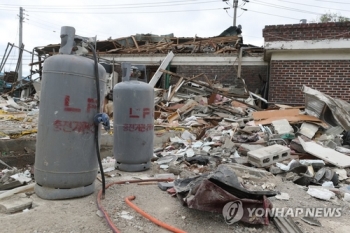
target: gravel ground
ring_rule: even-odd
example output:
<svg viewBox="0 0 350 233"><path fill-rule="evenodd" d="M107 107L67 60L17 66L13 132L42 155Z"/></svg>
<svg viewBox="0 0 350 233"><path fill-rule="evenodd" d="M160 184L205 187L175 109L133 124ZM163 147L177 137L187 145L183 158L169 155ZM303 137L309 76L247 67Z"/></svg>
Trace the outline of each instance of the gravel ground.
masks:
<svg viewBox="0 0 350 233"><path fill-rule="evenodd" d="M154 184L147 185L130 184L114 185L106 190L106 198L101 202L109 214L114 223L121 232L152 232L156 233L169 232L152 223L130 208L124 201L124 198L135 194L136 198L133 202L142 209L162 221L188 232L229 232L248 233L252 232L269 233L279 232L273 224L266 226L259 226L237 223L230 225L226 224L222 215L199 211L183 207L178 200L166 192L162 191ZM26 212L22 212L9 215L0 213L1 232L35 232L39 233L50 232L112 232L103 217L98 216L96 202L97 192L101 187L101 183L97 181L95 194L75 199L50 201L41 199L34 194L27 197L23 194L18 194L26 198L30 198L33 202L33 208ZM304 189L288 181L284 182L278 176L277 190L288 193L291 197L289 201L283 201L271 198L275 207L342 207L342 216L338 218L318 218L323 227L312 226L302 221L299 217L294 219L295 223L306 233L327 232L348 233L350 225L349 219L350 204L337 198L329 202L318 200L308 195ZM134 179L138 177L150 177L160 172L154 165L149 171L135 173L126 173L118 171L109 172L117 175L112 178L107 178L107 183L116 181ZM134 218L126 219L120 216L126 213Z"/></svg>

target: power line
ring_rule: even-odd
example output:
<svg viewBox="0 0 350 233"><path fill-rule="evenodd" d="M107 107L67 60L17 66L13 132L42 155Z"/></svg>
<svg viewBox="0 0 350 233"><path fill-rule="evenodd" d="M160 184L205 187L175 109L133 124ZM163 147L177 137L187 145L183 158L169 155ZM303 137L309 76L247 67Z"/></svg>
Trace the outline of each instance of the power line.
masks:
<svg viewBox="0 0 350 233"><path fill-rule="evenodd" d="M50 5L45 6L41 5L40 6L36 5L32 7L34 5L30 5L26 6L26 9L91 9L95 10L98 9L104 9L119 8L117 9L124 8L137 8L154 7L158 7L184 5L188 5L204 3L207 3L218 2L213 0L208 1L200 0L188 0L186 1L177 1L178 3L174 3L174 1L168 2L147 3L129 4L105 5L74 5L70 6ZM180 3L178 2L182 2L184 3Z"/></svg>
<svg viewBox="0 0 350 233"><path fill-rule="evenodd" d="M280 0L278 1L286 2L299 5L309 6L317 8L321 8L325 9L334 10L345 11L350 12L350 10L338 9L336 8L324 7L312 5L299 3L292 2L290 1Z"/></svg>
<svg viewBox="0 0 350 233"><path fill-rule="evenodd" d="M253 12L262 14L274 16L283 18L294 19L299 21L300 19L289 17L278 15L271 14L257 11L250 10L242 8L241 9L249 12Z"/></svg>
<svg viewBox="0 0 350 233"><path fill-rule="evenodd" d="M258 37L258 36L244 35L242 36L245 37L251 37L263 39L263 36Z"/></svg>
<svg viewBox="0 0 350 233"><path fill-rule="evenodd" d="M322 15L322 14L314 12L302 10L300 9L288 7L274 4L267 3L256 0L251 0L251 3L261 5L277 8L286 10L299 12L302 13L307 13L311 14ZM259 2L261 3L258 3Z"/></svg>
<svg viewBox="0 0 350 233"><path fill-rule="evenodd" d="M80 7L85 6L92 7L101 6L101 4L89 5L51 5L41 5L43 4L37 5L20 5L4 4L0 4L0 6L4 5L2 6L16 7L18 8L19 6L26 7L49 7L47 6L54 7L69 7L67 8L74 7ZM181 0L179 1L172 1L154 2L139 3L129 4L122 4L104 5L107 6L115 6L132 5L143 5L154 4L165 3L182 2L188 2L193 1L191 2L199 1L201 0Z"/></svg>
<svg viewBox="0 0 350 233"><path fill-rule="evenodd" d="M170 13L185 12L204 11L208 11L221 10L224 8L210 8L212 9L207 9L189 10L184 10L174 11L176 10L170 11L164 11L158 12L160 11L154 12L156 11L150 12L57 12L49 11L51 12L37 11L29 11L32 12L43 13L50 14L54 13L67 14L150 14L148 13L153 14Z"/></svg>
<svg viewBox="0 0 350 233"><path fill-rule="evenodd" d="M25 22L30 25L32 25L39 28L47 30L52 32L56 32L53 30L51 29L53 28L49 29L47 28L42 26L36 22L32 21L28 22L29 21Z"/></svg>
<svg viewBox="0 0 350 233"><path fill-rule="evenodd" d="M61 25L55 23L49 22L47 20L44 22L42 22L42 19L31 14L32 15L29 15L31 23L32 21L33 23L33 19L35 23L39 23L46 26L51 28L54 27L57 32L59 32L61 27L62 27L62 23ZM108 35L104 32L93 31L93 33L90 29L90 31L80 30L80 28L76 28L76 31L85 33L87 35L99 35L100 38L101 36L109 38L108 37L111 35ZM53 31L52 28L51 31Z"/></svg>
<svg viewBox="0 0 350 233"><path fill-rule="evenodd" d="M0 8L0 11L17 11L19 10L11 9L6 9Z"/></svg>
<svg viewBox="0 0 350 233"><path fill-rule="evenodd" d="M327 2L333 3L344 4L350 4L350 3L346 2L342 2L332 1L328 1L324 0L326 1L316 0L314 1Z"/></svg>

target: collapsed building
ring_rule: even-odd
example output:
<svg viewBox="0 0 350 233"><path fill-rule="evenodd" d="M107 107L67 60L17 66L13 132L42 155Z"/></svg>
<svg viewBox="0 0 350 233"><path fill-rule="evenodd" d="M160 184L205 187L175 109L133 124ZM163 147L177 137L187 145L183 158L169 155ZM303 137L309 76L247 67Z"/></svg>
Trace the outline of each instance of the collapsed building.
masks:
<svg viewBox="0 0 350 233"><path fill-rule="evenodd" d="M112 40L96 42L97 53L109 76L108 84L110 89L123 78L121 62L130 63L142 72L138 80L150 83L155 87L154 110L154 129L155 139L151 168L157 174L144 180L138 177L141 182L151 182L150 178L167 178L156 183L160 189L176 197L183 206L193 209L224 214L226 223L232 219L230 208L242 208L241 216L232 222L239 221L251 224L266 225L273 223L273 229L268 228L267 232L301 232L322 224L318 220L307 216L299 217L305 224L299 223L297 217L249 215L251 209L257 208L267 212L275 206L293 208L299 207L304 196L310 197L303 205L328 206L334 205L346 206L350 199L350 176L349 105L346 98L342 99L344 90L332 87L332 81L344 81L345 87L349 76L346 67L349 58L343 51L347 42L346 23L268 26L264 28L265 48L243 44L241 37L227 30L221 36L209 38L177 38L172 35L138 35ZM119 184L131 183L120 178L115 170L116 159L107 156L104 160L109 181ZM319 35L322 41L305 40L307 32L323 27L330 28L327 35ZM28 104L23 103L17 104L10 98L1 102L5 110L12 108L23 113L23 109L29 110ZM58 53L59 45L50 45L38 48L43 55L50 56ZM37 121L33 115L17 117L6 112L1 116L8 121L12 119ZM152 128L138 124L125 127L128 132L132 131L139 134ZM97 196L98 207L108 222L109 215L103 208L101 189ZM8 133L4 136L12 139L25 134L23 130L14 134ZM134 118L142 118L131 110L127 113ZM330 52L324 52L323 44L329 44ZM150 116L150 108L142 114ZM89 55L88 50L76 51ZM102 130L103 136L110 137L108 133ZM337 32L338 39L330 39ZM227 208L226 203L237 203ZM116 122L111 122L111 126L118 127ZM194 218L198 212L190 212ZM31 177L30 169L25 175ZM64 103L69 107L69 98ZM67 129L59 125L61 131ZM346 208L342 217L346 218ZM324 226L327 231L330 226ZM17 180L16 185L22 184Z"/></svg>

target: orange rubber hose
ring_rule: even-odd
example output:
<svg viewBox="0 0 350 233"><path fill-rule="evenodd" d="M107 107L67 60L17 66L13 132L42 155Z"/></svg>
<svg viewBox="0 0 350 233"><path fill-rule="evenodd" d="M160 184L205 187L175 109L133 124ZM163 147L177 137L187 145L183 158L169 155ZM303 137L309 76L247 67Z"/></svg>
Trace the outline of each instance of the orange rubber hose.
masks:
<svg viewBox="0 0 350 233"><path fill-rule="evenodd" d="M131 202L133 200L137 197L134 196L130 196L126 198L125 197L125 202L132 208L143 216L151 221L157 225L162 227L166 229L175 233L186 233L186 232L182 230L167 224L161 221L150 215Z"/></svg>
<svg viewBox="0 0 350 233"><path fill-rule="evenodd" d="M102 189L98 191L97 198L97 205L98 209L102 212L109 226L114 233L120 233L119 229L115 226L113 222L110 218L107 212L103 207L101 203L102 191ZM131 180L114 182L107 185L106 185L105 189L107 189L111 186L116 184L135 183L139 183L152 181L156 181L160 182L165 181L173 181L173 179L148 179L146 180ZM180 231L177 232L185 232L180 230Z"/></svg>

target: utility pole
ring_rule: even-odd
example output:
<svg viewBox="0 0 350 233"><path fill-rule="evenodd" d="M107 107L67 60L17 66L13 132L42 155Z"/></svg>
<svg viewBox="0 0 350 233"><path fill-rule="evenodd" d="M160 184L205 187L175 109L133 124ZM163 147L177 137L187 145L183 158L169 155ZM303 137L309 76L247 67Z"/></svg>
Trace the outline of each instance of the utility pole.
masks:
<svg viewBox="0 0 350 233"><path fill-rule="evenodd" d="M233 18L233 26L236 26L236 20L237 10L238 4L238 0L233 0L234 15Z"/></svg>
<svg viewBox="0 0 350 233"><path fill-rule="evenodd" d="M24 11L22 7L20 7L19 18L19 48L22 48L22 42L23 44L22 40L23 24L24 17L23 16L23 11ZM20 62L19 66L18 73L18 81L21 80L22 80L22 59L20 59L19 64ZM20 81L20 84L22 84L22 81Z"/></svg>

